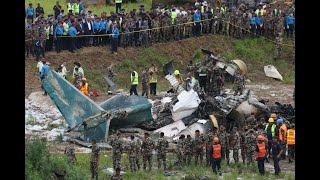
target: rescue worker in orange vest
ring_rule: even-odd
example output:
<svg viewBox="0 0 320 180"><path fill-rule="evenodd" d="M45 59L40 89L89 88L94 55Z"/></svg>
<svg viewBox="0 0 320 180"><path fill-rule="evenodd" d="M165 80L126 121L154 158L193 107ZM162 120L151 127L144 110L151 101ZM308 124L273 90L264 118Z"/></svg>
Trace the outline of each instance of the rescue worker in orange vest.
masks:
<svg viewBox="0 0 320 180"><path fill-rule="evenodd" d="M279 132L279 139L281 146L282 144L283 151L282 156L281 154L282 159L286 159L286 154L285 156L286 151L287 139L287 128L285 124L283 123L283 119L279 119L277 120Z"/></svg>
<svg viewBox="0 0 320 180"><path fill-rule="evenodd" d="M283 150L280 143L278 142L278 138L279 137L275 136L273 138L272 146L271 151L272 149L272 156L274 164L275 175L279 175L280 169L279 163L281 155L283 151Z"/></svg>
<svg viewBox="0 0 320 180"><path fill-rule="evenodd" d="M266 174L265 173L264 163L266 154L266 144L264 142L264 137L261 135L259 135L258 138L258 142L256 146L256 150L257 154L256 156L258 163L258 165L259 173L262 175Z"/></svg>
<svg viewBox="0 0 320 180"><path fill-rule="evenodd" d="M217 168L219 172L221 168L221 153L222 149L220 143L219 145L219 141L218 137L215 137L213 140L214 144L211 146L209 154L210 152L211 156L211 160L212 168L214 173L217 174ZM221 175L221 172L218 174Z"/></svg>
<svg viewBox="0 0 320 180"><path fill-rule="evenodd" d="M291 124L291 128L289 130L288 128L287 135L287 139L288 151L289 163L293 162L292 161L293 158L294 160L295 150L295 124Z"/></svg>
<svg viewBox="0 0 320 180"><path fill-rule="evenodd" d="M82 78L80 91L86 95L89 96L91 95L89 93L87 80L86 78Z"/></svg>

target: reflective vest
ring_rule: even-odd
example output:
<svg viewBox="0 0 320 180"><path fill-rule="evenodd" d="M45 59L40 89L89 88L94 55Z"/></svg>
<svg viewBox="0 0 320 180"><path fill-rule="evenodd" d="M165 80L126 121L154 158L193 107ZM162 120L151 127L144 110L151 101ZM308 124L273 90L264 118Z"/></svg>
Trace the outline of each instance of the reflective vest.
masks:
<svg viewBox="0 0 320 180"><path fill-rule="evenodd" d="M153 83L157 83L157 76L153 73L151 76L150 81L148 82Z"/></svg>
<svg viewBox="0 0 320 180"><path fill-rule="evenodd" d="M46 28L45 27L46 35L46 39L49 39L50 31L50 27Z"/></svg>
<svg viewBox="0 0 320 180"><path fill-rule="evenodd" d="M81 87L80 91L86 95L89 96L90 95L88 91L88 83L85 83L85 85Z"/></svg>
<svg viewBox="0 0 320 180"><path fill-rule="evenodd" d="M259 12L259 9L257 9L255 13L256 13L257 16L259 13L260 12L262 17L265 13L265 12L262 8Z"/></svg>
<svg viewBox="0 0 320 180"><path fill-rule="evenodd" d="M65 31L64 31L63 35L68 35L69 29L69 25L68 24L64 22L63 25Z"/></svg>
<svg viewBox="0 0 320 180"><path fill-rule="evenodd" d="M115 3L122 3L122 0L115 0Z"/></svg>
<svg viewBox="0 0 320 180"><path fill-rule="evenodd" d="M287 132L287 144L290 145L295 145L295 130L293 129L289 129Z"/></svg>
<svg viewBox="0 0 320 180"><path fill-rule="evenodd" d="M135 76L133 77L131 72L131 79L132 85L138 85L138 73L136 71L132 71L135 73ZM134 78L134 79L133 80L133 78Z"/></svg>
<svg viewBox="0 0 320 180"><path fill-rule="evenodd" d="M263 141L260 145L259 143L257 144L259 151L258 153L257 151L257 155L258 159L260 157L265 157L266 153L265 144Z"/></svg>
<svg viewBox="0 0 320 180"><path fill-rule="evenodd" d="M276 126L274 123L271 128L272 137L276 136L275 135L275 130ZM267 130L267 129L269 125L270 124L267 124L265 130L266 132Z"/></svg>
<svg viewBox="0 0 320 180"><path fill-rule="evenodd" d="M279 129L279 140L287 140L287 129L285 125L286 124L282 124L282 125ZM284 137L282 137L281 129L285 130L284 131Z"/></svg>
<svg viewBox="0 0 320 180"><path fill-rule="evenodd" d="M175 19L177 16L177 14L174 10L171 14L172 22L173 25L174 23Z"/></svg>
<svg viewBox="0 0 320 180"><path fill-rule="evenodd" d="M216 145L212 145L213 150L212 157L215 158L221 158L221 145L219 144L214 144Z"/></svg>
<svg viewBox="0 0 320 180"><path fill-rule="evenodd" d="M73 10L71 3L68 3L67 6L68 11L71 10Z"/></svg>
<svg viewBox="0 0 320 180"><path fill-rule="evenodd" d="M80 4L74 3L72 7L73 11L73 13L79 13L80 12L79 7L80 9Z"/></svg>
<svg viewBox="0 0 320 180"><path fill-rule="evenodd" d="M221 11L224 15L227 10L227 7L223 7L225 8L221 7Z"/></svg>

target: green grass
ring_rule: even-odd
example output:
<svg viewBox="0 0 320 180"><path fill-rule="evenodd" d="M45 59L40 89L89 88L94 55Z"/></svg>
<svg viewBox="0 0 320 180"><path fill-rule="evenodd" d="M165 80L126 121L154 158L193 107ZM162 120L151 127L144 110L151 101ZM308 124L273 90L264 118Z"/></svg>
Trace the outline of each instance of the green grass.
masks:
<svg viewBox="0 0 320 180"><path fill-rule="evenodd" d="M30 1L35 9L37 7L37 3L40 3L41 7L45 8L44 9L45 15L46 18L49 14L54 14L53 7L56 3L56 0L26 0L25 3L25 7L27 8ZM106 11L108 16L109 14L110 16L110 12L113 11L115 12L115 5L111 6L112 5L101 5L95 6L91 5L87 7L87 10L91 10L92 12L93 13L98 15L99 16L100 16L102 12ZM151 1L149 0L143 0L143 2L141 3L130 3L124 4L126 3L122 3L122 8L125 9L126 12L128 12L133 9L139 9L140 5L144 5L146 11L149 11L151 7ZM62 10L63 8L66 15L67 13L67 4L65 0L59 0L60 6L61 4Z"/></svg>

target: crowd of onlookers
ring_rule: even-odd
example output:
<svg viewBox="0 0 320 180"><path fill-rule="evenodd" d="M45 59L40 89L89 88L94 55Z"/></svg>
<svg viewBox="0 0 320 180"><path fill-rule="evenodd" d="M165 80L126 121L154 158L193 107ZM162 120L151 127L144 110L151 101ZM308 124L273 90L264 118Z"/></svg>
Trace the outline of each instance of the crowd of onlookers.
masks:
<svg viewBox="0 0 320 180"><path fill-rule="evenodd" d="M54 48L58 53L64 50L68 50L72 52L83 47L94 46L103 46L112 45L112 53L117 53L117 46L121 46L125 48L129 46L146 46L157 43L175 41L191 37L197 37L201 35L212 34L221 34L238 38L261 35L266 36L273 39L286 33L288 39L294 37L295 11L294 4L289 4L251 3L250 2L238 4L218 3L212 4L205 1L199 1L188 8L165 5L158 5L155 9L146 10L142 4L138 9L133 9L129 11L117 7L115 12L96 14L82 5L81 1L77 0L75 4L68 4L66 11L60 6L58 1L53 7L54 14L44 17L44 11L39 2L35 11L30 2L26 12L26 52L28 57L29 53L38 57L46 51L50 51Z"/></svg>

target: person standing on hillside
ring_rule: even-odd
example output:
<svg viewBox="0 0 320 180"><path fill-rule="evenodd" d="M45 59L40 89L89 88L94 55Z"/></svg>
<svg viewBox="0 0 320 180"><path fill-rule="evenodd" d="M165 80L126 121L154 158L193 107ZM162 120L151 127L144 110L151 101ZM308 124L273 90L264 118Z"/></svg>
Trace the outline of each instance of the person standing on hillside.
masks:
<svg viewBox="0 0 320 180"><path fill-rule="evenodd" d="M73 140L69 140L69 144L67 145L65 149L64 154L66 154L68 163L72 163L70 164L74 165L78 162L77 161L75 153L74 141Z"/></svg>
<svg viewBox="0 0 320 180"><path fill-rule="evenodd" d="M163 163L163 167L165 171L166 169L166 158L167 148L169 147L169 143L168 142L164 137L164 133L162 131L160 134L160 137L156 145L157 153L158 169L162 168L161 167L161 160Z"/></svg>
<svg viewBox="0 0 320 180"><path fill-rule="evenodd" d="M41 69L40 75L39 76L41 80L42 81L45 77L47 73L50 69L49 63L50 65L50 63L45 60L42 61L43 65ZM47 95L47 93L43 87L42 82L41 83L41 87L44 91L44 94L42 95Z"/></svg>
<svg viewBox="0 0 320 180"><path fill-rule="evenodd" d="M56 20L57 18L61 12L62 7L59 5L59 1L56 1L56 4L53 8L54 12L54 16Z"/></svg>
<svg viewBox="0 0 320 180"><path fill-rule="evenodd" d="M121 9L122 0L115 0L116 6L116 12L118 15L118 13Z"/></svg>
<svg viewBox="0 0 320 180"><path fill-rule="evenodd" d="M27 20L31 20L31 21L33 24L35 12L33 6L32 8L32 3L29 3L29 6L26 10L26 14Z"/></svg>
<svg viewBox="0 0 320 180"><path fill-rule="evenodd" d="M265 169L264 164L266 153L266 145L263 141L264 137L261 135L259 135L258 138L258 143L256 145L256 152L257 152L256 156L258 164L258 167L260 175L264 175L265 173Z"/></svg>
<svg viewBox="0 0 320 180"><path fill-rule="evenodd" d="M150 66L149 71L150 76L149 78L150 82L149 80L150 84L149 84L150 86L150 95L154 95L154 96L156 95L157 83L157 74L158 70L152 62L151 68Z"/></svg>
<svg viewBox="0 0 320 180"><path fill-rule="evenodd" d="M133 93L134 94L138 96L137 90L138 80L138 74L134 69L132 66L131 71L131 82L130 93L130 97Z"/></svg>
<svg viewBox="0 0 320 180"><path fill-rule="evenodd" d="M120 34L118 29L117 26L119 26L115 23L113 24L112 33L112 43L111 41L112 50L111 48L112 54L117 54L118 38Z"/></svg>
<svg viewBox="0 0 320 180"><path fill-rule="evenodd" d="M37 17L42 13L44 13L44 11L43 7L40 6L40 3L37 4L36 13L36 17Z"/></svg>
<svg viewBox="0 0 320 180"><path fill-rule="evenodd" d="M96 179L94 178L98 179L99 160L100 154L100 147L96 144L96 140L94 139L92 139L92 150L90 163L91 179Z"/></svg>
<svg viewBox="0 0 320 180"><path fill-rule="evenodd" d="M145 68L142 73L142 95L143 97L146 93L146 97L148 97L149 93L149 85L148 87L149 77L147 72L148 70L149 69Z"/></svg>
<svg viewBox="0 0 320 180"><path fill-rule="evenodd" d="M281 56L282 46L282 39L280 31L279 33L278 31L277 36L274 43L275 43L276 47L275 45L274 57L274 60L276 60Z"/></svg>

